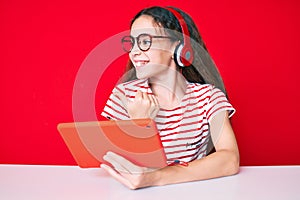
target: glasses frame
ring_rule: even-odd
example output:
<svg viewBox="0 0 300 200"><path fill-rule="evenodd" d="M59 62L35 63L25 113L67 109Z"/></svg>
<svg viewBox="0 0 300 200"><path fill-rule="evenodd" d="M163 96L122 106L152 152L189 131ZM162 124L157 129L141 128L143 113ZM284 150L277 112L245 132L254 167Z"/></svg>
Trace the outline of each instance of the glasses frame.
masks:
<svg viewBox="0 0 300 200"><path fill-rule="evenodd" d="M155 38L170 39L174 39L174 37L168 36L158 36L152 35L145 33L143 33L141 34L136 37L130 36L132 35L126 36L125 36L121 39L122 47L124 51L130 53L132 50L136 42L137 42L137 45L140 50L144 52L149 50L151 48L152 44L152 39ZM148 47L145 49L141 48L140 45L140 41L139 41L142 36L148 36L150 39L150 43L149 47ZM132 46L131 46L130 50L128 50L124 47L124 43L125 41L128 42L129 40L128 41L129 37L131 42L132 42Z"/></svg>

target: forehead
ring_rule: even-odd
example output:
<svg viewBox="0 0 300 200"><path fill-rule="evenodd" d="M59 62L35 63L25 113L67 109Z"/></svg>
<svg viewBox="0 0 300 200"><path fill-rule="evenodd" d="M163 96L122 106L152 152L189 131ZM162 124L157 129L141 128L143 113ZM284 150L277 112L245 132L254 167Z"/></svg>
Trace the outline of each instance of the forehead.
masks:
<svg viewBox="0 0 300 200"><path fill-rule="evenodd" d="M154 20L151 16L146 15L142 15L133 22L135 23L132 24L130 32L132 36L136 37L141 34L144 33L146 33L152 35L160 35L165 32L164 31Z"/></svg>

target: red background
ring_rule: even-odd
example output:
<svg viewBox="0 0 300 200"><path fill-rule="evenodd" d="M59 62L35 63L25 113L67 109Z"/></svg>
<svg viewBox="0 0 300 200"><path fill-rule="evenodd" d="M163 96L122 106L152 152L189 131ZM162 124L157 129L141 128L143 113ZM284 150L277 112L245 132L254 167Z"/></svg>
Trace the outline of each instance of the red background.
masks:
<svg viewBox="0 0 300 200"><path fill-rule="evenodd" d="M296 0L255 0L251 1L229 0L200 1L196 0L179 1L140 1L136 0L120 1L57 1L37 1L5 0L0 2L0 60L1 64L0 83L0 112L1 116L0 163L35 164L51 164L74 165L74 161L56 129L58 122L73 121L72 108L72 92L76 74L87 55L100 43L110 37L128 29L130 19L142 8L153 5L171 5L179 7L189 13L195 21L224 79L232 103L237 111L232 120L233 125L239 145L241 157L241 165L277 165L300 164L299 131L298 127L299 123L298 112L300 111L298 81L299 72L300 32L300 3ZM94 104L99 114L111 90L121 73L127 58L122 56L110 65L99 83Z"/></svg>

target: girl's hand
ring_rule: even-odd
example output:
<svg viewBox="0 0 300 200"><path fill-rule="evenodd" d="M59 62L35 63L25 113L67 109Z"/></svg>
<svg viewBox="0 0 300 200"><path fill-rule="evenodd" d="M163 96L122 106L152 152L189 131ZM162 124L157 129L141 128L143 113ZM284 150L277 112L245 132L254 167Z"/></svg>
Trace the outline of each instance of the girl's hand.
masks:
<svg viewBox="0 0 300 200"><path fill-rule="evenodd" d="M145 118L149 118L154 119L156 116L159 110L159 105L158 101L154 95L147 94L146 92L142 92L138 90L135 97L133 101L129 101L124 94L120 93L115 93L115 94L121 101L127 110L128 113L131 119Z"/></svg>
<svg viewBox="0 0 300 200"><path fill-rule="evenodd" d="M100 167L106 171L113 177L120 182L126 186L131 189L136 189L140 188L154 185L155 177L155 172L154 174L155 169L137 166L123 157L112 152L107 152L107 154L102 158L108 162L114 167L114 169L111 167L105 164L101 164Z"/></svg>

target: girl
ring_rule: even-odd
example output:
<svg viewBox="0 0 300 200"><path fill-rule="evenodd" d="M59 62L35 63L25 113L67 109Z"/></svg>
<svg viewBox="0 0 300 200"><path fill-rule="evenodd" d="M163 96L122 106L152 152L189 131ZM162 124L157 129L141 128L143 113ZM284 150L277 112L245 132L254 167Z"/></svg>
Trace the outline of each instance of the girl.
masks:
<svg viewBox="0 0 300 200"><path fill-rule="evenodd" d="M122 40L122 44L125 51L129 52L129 60L124 82L115 87L102 113L107 119L120 120L143 118L151 118L155 120L167 158L168 166L161 169L155 170L135 165L119 155L109 151L104 157L107 162L111 163L114 168L104 164L100 166L109 173L109 174L129 188L134 189L145 187L208 179L236 174L239 169L239 152L235 137L229 119L235 111L227 99L224 85L217 69L209 55L200 35L192 19L180 9L172 7L150 7L139 12L133 19L131 23L130 36L125 36Z"/></svg>

